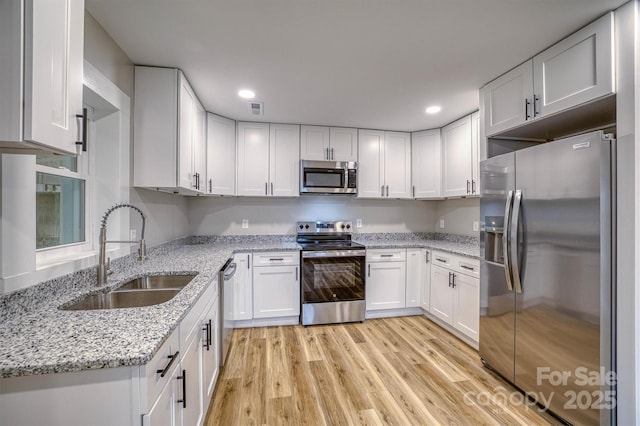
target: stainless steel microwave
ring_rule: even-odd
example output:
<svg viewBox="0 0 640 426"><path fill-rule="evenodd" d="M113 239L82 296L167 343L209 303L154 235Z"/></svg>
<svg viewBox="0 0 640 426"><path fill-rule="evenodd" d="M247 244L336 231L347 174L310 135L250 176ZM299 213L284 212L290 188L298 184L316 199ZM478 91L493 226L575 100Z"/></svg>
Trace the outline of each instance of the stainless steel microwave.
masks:
<svg viewBox="0 0 640 426"><path fill-rule="evenodd" d="M320 193L329 194L357 194L357 162L317 161L301 160L300 175L300 194L307 194Z"/></svg>

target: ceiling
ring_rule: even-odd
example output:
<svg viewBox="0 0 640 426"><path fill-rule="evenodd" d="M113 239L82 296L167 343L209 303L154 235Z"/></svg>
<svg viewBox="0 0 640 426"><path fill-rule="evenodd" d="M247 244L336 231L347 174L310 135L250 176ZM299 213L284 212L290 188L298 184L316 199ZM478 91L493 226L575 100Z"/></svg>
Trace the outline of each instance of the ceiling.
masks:
<svg viewBox="0 0 640 426"><path fill-rule="evenodd" d="M627 0L86 0L86 8L136 64L182 68L206 110L239 120L327 125L407 131L440 127L478 108L478 88L603 14L624 4ZM251 115L246 101L238 97L237 91L248 87L256 92L255 101L264 102L264 116ZM439 114L427 115L424 108L435 104L443 106Z"/></svg>

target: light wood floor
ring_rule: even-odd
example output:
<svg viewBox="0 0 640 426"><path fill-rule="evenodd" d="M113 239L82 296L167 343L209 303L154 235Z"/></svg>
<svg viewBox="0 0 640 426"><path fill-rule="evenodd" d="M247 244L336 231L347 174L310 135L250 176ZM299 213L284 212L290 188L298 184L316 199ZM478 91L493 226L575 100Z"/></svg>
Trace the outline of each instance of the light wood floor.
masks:
<svg viewBox="0 0 640 426"><path fill-rule="evenodd" d="M477 352L422 316L367 320L363 323L305 327L297 326L239 329L234 330L232 346L225 368L221 373L205 425L416 425L425 424L468 425L473 424L526 425L555 423L551 417L540 417L537 408L527 408L517 396L508 401L514 389L482 367Z"/></svg>

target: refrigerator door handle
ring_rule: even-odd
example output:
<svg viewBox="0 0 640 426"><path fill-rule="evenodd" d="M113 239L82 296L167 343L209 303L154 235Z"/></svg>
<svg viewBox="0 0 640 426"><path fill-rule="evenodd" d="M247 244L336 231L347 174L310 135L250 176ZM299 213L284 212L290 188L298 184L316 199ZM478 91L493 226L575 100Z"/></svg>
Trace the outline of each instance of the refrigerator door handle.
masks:
<svg viewBox="0 0 640 426"><path fill-rule="evenodd" d="M521 284L517 248L518 250L518 243L517 239L518 235L518 229L522 196L522 190L516 190L514 196L512 216L510 223L510 232L511 266L513 274L513 285L515 288L516 293L522 294L522 288Z"/></svg>
<svg viewBox="0 0 640 426"><path fill-rule="evenodd" d="M505 273L507 285L509 291L513 291L513 286L511 278L511 267L510 262L508 241L510 233L509 234L511 212L513 197L513 192L511 189L508 193L507 200L505 205L503 235L503 252Z"/></svg>

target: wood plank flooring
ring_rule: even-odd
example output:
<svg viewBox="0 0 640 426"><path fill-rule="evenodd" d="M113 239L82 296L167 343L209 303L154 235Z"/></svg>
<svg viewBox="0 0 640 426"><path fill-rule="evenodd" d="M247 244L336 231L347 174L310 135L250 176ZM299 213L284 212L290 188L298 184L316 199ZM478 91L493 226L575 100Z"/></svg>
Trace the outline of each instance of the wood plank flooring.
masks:
<svg viewBox="0 0 640 426"><path fill-rule="evenodd" d="M480 424L503 425L544 425L557 423L554 419L523 403L522 398L510 397L515 390L483 367L477 352L424 317L413 316L367 320L363 323L305 327L299 326L274 327L234 330L231 350L225 367L221 373L205 422L205 426L228 425L458 425Z"/></svg>

